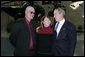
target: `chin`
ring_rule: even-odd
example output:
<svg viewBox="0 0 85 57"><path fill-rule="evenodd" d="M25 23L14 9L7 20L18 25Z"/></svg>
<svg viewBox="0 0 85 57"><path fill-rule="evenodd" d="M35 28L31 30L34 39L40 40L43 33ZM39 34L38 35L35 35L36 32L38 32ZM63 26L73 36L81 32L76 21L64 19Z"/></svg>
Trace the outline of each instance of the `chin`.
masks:
<svg viewBox="0 0 85 57"><path fill-rule="evenodd" d="M56 21L59 21L57 18Z"/></svg>
<svg viewBox="0 0 85 57"><path fill-rule="evenodd" d="M32 17L31 19L33 19Z"/></svg>
<svg viewBox="0 0 85 57"><path fill-rule="evenodd" d="M49 25L48 25L44 27L49 27Z"/></svg>

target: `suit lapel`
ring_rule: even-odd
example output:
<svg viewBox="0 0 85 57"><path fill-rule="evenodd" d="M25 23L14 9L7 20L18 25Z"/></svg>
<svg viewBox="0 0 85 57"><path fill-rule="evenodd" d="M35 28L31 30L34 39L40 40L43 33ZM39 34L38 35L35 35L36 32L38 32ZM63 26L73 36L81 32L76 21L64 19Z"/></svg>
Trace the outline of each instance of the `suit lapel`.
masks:
<svg viewBox="0 0 85 57"><path fill-rule="evenodd" d="M62 27L59 33L58 38L59 39L65 38L63 37L67 34L66 29L67 31L66 25L67 27L66 21L65 19L65 22Z"/></svg>
<svg viewBox="0 0 85 57"><path fill-rule="evenodd" d="M54 20L53 27L54 30L55 26L56 22Z"/></svg>

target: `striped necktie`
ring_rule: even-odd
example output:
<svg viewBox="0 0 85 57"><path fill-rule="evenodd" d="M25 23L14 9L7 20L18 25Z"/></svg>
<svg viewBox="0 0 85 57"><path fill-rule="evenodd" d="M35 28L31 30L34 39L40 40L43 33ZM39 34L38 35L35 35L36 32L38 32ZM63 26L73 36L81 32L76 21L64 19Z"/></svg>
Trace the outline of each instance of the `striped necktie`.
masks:
<svg viewBox="0 0 85 57"><path fill-rule="evenodd" d="M59 22L57 22L57 24L54 29L55 38L57 39L57 27L58 29Z"/></svg>

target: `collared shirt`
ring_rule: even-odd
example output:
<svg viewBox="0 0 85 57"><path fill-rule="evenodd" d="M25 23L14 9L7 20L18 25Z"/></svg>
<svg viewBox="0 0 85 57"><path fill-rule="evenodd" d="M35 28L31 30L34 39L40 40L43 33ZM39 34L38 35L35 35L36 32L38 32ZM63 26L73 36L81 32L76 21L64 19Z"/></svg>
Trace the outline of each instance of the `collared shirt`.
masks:
<svg viewBox="0 0 85 57"><path fill-rule="evenodd" d="M25 19L27 23L29 29L30 35L31 36L30 39L30 44L29 49L30 51L34 49L33 46L33 31L31 22L28 21L26 17L25 18Z"/></svg>
<svg viewBox="0 0 85 57"><path fill-rule="evenodd" d="M65 19L64 19L60 21L59 20L59 24L57 30L56 28L57 34L58 36L60 31L60 30L65 22ZM57 26L57 23L56 24Z"/></svg>

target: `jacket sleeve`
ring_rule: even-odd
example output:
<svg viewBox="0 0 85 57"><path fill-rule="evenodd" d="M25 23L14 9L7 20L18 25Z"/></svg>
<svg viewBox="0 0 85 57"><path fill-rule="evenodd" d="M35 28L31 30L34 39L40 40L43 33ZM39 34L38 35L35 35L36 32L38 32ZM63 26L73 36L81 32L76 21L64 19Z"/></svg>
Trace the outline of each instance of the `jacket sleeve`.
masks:
<svg viewBox="0 0 85 57"><path fill-rule="evenodd" d="M9 39L11 43L14 47L16 46L16 42L19 30L20 30L19 27L18 23L15 23L12 28L11 31L9 38Z"/></svg>
<svg viewBox="0 0 85 57"><path fill-rule="evenodd" d="M76 29L76 27L75 26L71 26L71 27L69 31L69 36L68 34L69 38L69 49L70 47L68 56L73 56L74 54L75 48L76 46L77 36L76 32L77 34Z"/></svg>

